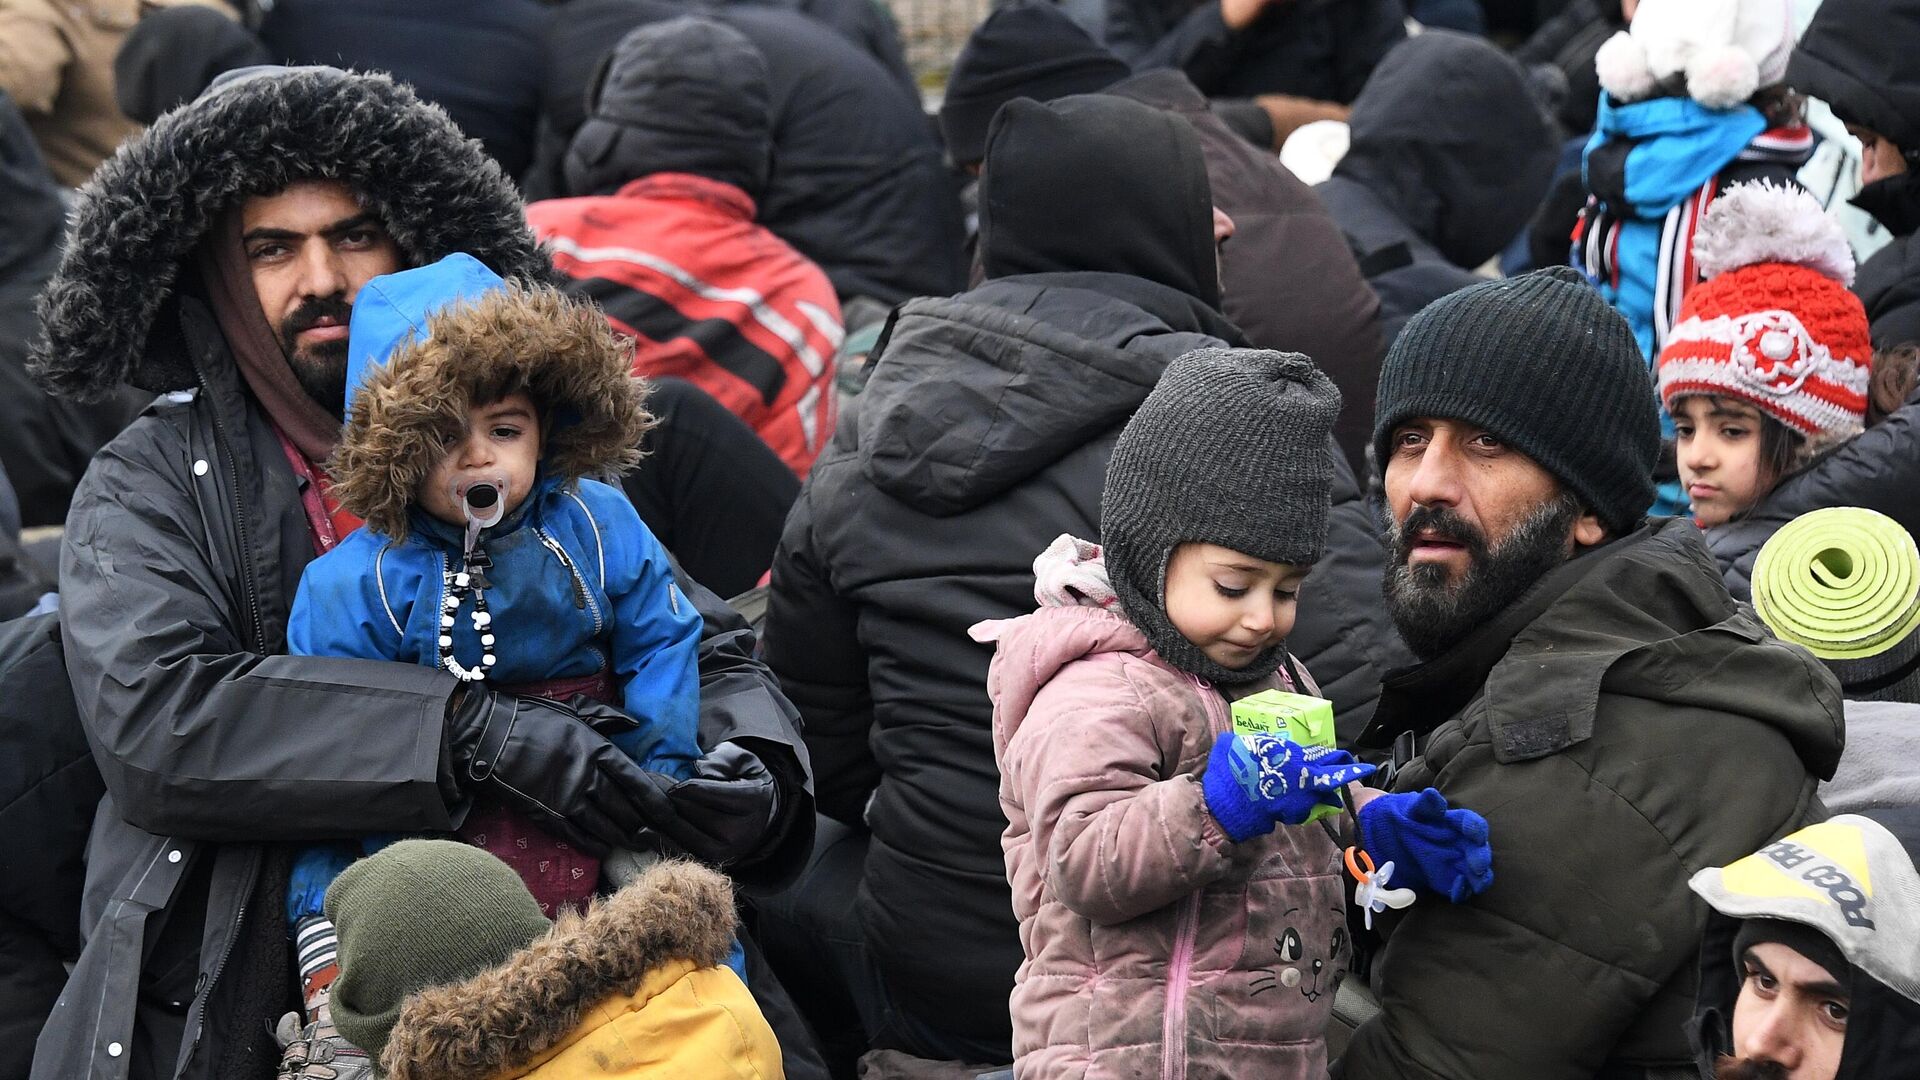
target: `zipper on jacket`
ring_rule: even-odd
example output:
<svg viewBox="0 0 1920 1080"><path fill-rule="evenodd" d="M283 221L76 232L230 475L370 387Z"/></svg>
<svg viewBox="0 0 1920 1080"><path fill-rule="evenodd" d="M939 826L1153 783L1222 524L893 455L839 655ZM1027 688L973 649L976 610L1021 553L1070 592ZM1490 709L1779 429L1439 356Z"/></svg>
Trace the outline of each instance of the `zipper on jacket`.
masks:
<svg viewBox="0 0 1920 1080"><path fill-rule="evenodd" d="M1180 900L1176 912L1173 951L1169 960L1166 1011L1163 1023L1162 1080L1184 1080L1187 1070L1187 1003L1192 966L1196 949L1201 895L1197 891ZM1200 696L1210 729L1214 736L1232 730L1225 713L1224 700L1204 678L1188 674Z"/></svg>
<svg viewBox="0 0 1920 1080"><path fill-rule="evenodd" d="M573 596L576 609L590 611L595 636L601 632L603 624L600 610L575 563L556 540L542 528L536 527L535 532L543 546L553 553L567 571L573 584Z"/></svg>
<svg viewBox="0 0 1920 1080"><path fill-rule="evenodd" d="M251 546L236 469L237 456L220 413L219 405L196 364L195 375L202 399L207 405L217 441L227 460L227 473L238 548L236 561L251 622L251 648L256 653L264 653L264 623L251 561Z"/></svg>
<svg viewBox="0 0 1920 1080"><path fill-rule="evenodd" d="M236 560L250 623L249 646L256 654L264 654L264 622L252 558L251 543L237 472L237 455L231 436L222 418L218 398L212 392L198 363L193 367L201 401L205 403L219 449L224 456L237 545ZM261 854L256 850L245 878L244 889L229 925L229 936L220 958L202 986L198 988L196 1004L199 1012L189 1048L174 1075L183 1077L197 1054L204 1035L207 1006L240 939L247 911L247 903L260 871Z"/></svg>
<svg viewBox="0 0 1920 1080"><path fill-rule="evenodd" d="M1184 1080L1187 1072L1187 1002L1190 978L1196 944L1201 893L1197 891L1180 900L1177 910L1173 951L1169 961L1166 1009L1163 1025L1162 1080Z"/></svg>
<svg viewBox="0 0 1920 1080"><path fill-rule="evenodd" d="M1226 712L1224 699L1206 679L1189 673L1188 677L1193 683L1200 695L1205 713L1208 719L1210 732L1215 736L1232 731L1231 721Z"/></svg>

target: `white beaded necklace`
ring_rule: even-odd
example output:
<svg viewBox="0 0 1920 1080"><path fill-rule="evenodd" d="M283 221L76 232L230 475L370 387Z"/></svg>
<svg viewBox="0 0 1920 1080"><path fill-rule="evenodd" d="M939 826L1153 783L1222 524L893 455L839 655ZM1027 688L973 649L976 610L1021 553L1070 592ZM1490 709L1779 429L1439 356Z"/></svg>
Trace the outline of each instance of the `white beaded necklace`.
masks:
<svg viewBox="0 0 1920 1080"><path fill-rule="evenodd" d="M496 665L495 636L491 628L492 618L487 605L485 571L491 568L491 560L478 542L480 531L499 523L505 513L507 485L503 476L499 481L484 481L462 488L456 484L454 495L466 518L465 549L461 570L456 571L449 565L443 572L444 609L441 614L438 641L439 664L453 676L465 682L483 681ZM472 624L479 637L482 653L479 665L470 669L459 662L453 652L453 631L458 610L469 595L473 599Z"/></svg>
<svg viewBox="0 0 1920 1080"><path fill-rule="evenodd" d="M449 568L443 575L445 598L438 639L440 665L459 680L477 682L486 678L496 662L494 648L496 639L491 630L491 618L484 589L475 583L473 574L465 570L455 572ZM478 634L483 653L479 665L468 669L458 661L453 652L453 632L457 613L467 595L473 598L472 625ZM484 558L484 552L475 552Z"/></svg>

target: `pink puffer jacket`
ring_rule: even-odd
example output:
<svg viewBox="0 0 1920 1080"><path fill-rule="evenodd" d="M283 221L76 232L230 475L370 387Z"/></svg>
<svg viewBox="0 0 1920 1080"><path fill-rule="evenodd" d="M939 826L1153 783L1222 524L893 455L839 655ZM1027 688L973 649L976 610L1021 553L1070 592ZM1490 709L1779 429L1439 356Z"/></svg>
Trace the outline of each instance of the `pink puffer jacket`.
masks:
<svg viewBox="0 0 1920 1080"><path fill-rule="evenodd" d="M1096 546L1064 538L1035 563L1042 608L1029 616L975 626L975 638L999 643L989 678L1002 805L1010 823L1002 841L1025 954L1011 999L1017 1078L1258 1077L1264 1080L1320 1080L1327 1070L1323 1033L1330 1019L1334 986L1350 959L1336 844L1320 825L1287 828L1236 846L1207 811L1199 781L1216 734L1230 730L1229 704L1219 691L1163 662L1112 601ZM1242 692L1288 685L1283 675Z"/></svg>

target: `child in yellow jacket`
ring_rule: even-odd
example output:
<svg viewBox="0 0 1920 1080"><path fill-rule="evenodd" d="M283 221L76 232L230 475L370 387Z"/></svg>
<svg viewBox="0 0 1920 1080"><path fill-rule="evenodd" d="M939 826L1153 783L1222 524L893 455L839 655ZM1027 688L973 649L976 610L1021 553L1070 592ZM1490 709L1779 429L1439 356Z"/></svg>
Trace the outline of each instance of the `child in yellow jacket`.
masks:
<svg viewBox="0 0 1920 1080"><path fill-rule="evenodd" d="M408 839L354 863L328 889L325 912L338 928L340 973L333 987L332 1014L341 1034L375 1058L377 1074L400 1080L540 1080L657 1075L776 1080L784 1075L775 1035L740 979L725 963L736 930L732 891L725 876L687 861L664 861L582 914L566 913L550 924L515 872L486 851L454 841Z"/></svg>

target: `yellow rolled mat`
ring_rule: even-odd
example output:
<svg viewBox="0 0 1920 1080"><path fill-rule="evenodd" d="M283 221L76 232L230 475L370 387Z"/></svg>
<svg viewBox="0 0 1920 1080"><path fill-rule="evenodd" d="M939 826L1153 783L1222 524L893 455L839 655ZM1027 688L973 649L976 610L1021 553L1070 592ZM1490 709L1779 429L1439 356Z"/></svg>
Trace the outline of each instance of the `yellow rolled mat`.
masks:
<svg viewBox="0 0 1920 1080"><path fill-rule="evenodd" d="M1803 515L1780 529L1759 551L1753 574L1753 599L1759 615L1780 638L1803 645L1821 659L1854 660L1876 656L1905 640L1920 624L1920 548L1900 524L1883 514L1860 508L1830 508Z"/></svg>

